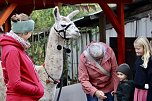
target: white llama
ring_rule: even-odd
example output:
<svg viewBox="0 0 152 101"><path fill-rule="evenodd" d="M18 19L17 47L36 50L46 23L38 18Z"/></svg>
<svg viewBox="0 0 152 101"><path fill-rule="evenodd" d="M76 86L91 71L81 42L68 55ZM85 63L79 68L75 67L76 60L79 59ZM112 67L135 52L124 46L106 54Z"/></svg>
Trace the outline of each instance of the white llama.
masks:
<svg viewBox="0 0 152 101"><path fill-rule="evenodd" d="M6 90L5 83L4 82L3 73L1 65L1 60L0 63L0 101L6 101L6 96L5 98L6 94L5 92Z"/></svg>
<svg viewBox="0 0 152 101"><path fill-rule="evenodd" d="M63 49L64 43L66 39L76 38L81 35L80 34L78 29L75 25L71 20L71 19L80 11L76 10L72 12L67 16L62 16L60 15L58 7L55 7L54 9L54 13L55 23L52 27L50 31L50 32L47 45L45 60L45 66L44 68L40 67L37 68L39 68L38 73L39 77L41 80L45 88L44 96L39 100L42 101L54 101L55 91L56 93L56 88L57 84L54 84L51 78L55 80L59 80L61 76L63 69ZM47 77L50 76L52 77L50 78ZM47 82L50 80L52 82ZM62 46L61 47L57 47L60 46ZM62 49L60 50L59 48L60 48Z"/></svg>

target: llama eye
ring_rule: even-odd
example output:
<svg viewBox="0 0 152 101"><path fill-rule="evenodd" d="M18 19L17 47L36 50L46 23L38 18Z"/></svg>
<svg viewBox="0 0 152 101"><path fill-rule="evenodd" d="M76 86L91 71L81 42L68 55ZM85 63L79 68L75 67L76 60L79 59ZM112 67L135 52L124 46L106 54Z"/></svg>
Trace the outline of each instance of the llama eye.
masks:
<svg viewBox="0 0 152 101"><path fill-rule="evenodd" d="M66 25L61 25L62 27L66 27Z"/></svg>

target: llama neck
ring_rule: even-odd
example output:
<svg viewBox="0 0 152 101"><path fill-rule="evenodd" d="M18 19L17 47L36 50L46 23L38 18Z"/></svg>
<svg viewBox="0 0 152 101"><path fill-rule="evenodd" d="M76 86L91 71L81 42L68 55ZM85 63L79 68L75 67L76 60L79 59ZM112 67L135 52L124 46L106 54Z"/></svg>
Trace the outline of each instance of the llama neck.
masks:
<svg viewBox="0 0 152 101"><path fill-rule="evenodd" d="M63 47L62 50L58 50L57 47L59 45L63 46L64 44L64 39L57 35L57 34L53 27L52 28L50 32L50 35L49 35L47 47L46 51L45 64L46 68L48 72L53 78L58 79L59 79L62 73L63 67Z"/></svg>
<svg viewBox="0 0 152 101"><path fill-rule="evenodd" d="M56 45L60 45L63 46L64 44L64 39L58 35L58 33L53 29L51 29L51 30L48 41L48 45L52 45L54 47L49 49L52 49L53 49L53 50L53 51L57 51L59 50L55 50L53 48L55 48L58 46Z"/></svg>

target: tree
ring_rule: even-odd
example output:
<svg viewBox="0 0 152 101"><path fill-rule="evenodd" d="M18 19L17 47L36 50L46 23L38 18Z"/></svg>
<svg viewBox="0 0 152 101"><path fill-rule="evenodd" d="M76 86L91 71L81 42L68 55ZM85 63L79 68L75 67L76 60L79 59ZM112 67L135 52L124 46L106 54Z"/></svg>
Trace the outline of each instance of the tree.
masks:
<svg viewBox="0 0 152 101"><path fill-rule="evenodd" d="M35 29L36 32L44 30L42 31L44 31L48 30L54 23L54 18L52 12L53 12L53 8L48 8L50 9L36 10L31 13L31 16L33 20L34 20L36 24ZM76 10L78 6L73 5L69 5L65 6L62 6L58 8L63 10L60 10L61 15L68 15L69 13L70 12ZM74 19L78 19L79 18L87 15L91 13L93 13L96 11L90 8L90 10L88 5L89 12L84 8L83 7L83 5L80 5L80 9L79 7L80 11L79 14L74 17ZM94 5L97 10L97 11L101 10L99 5L97 4L91 4ZM88 4L87 3L84 7L87 7Z"/></svg>

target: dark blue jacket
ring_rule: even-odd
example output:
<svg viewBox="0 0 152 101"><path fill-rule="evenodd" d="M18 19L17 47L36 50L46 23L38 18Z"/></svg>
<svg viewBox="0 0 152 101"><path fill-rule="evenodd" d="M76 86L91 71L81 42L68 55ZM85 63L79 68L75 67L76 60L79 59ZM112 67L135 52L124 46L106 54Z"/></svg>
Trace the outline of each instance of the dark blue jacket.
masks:
<svg viewBox="0 0 152 101"><path fill-rule="evenodd" d="M120 81L119 85L118 86L116 94L117 96L117 101L133 101L134 91L134 84L133 80L128 80L126 81Z"/></svg>
<svg viewBox="0 0 152 101"><path fill-rule="evenodd" d="M151 94L152 90L152 58L151 56L148 63L148 67L146 69L142 67L143 61L141 58L142 57L137 57L137 59L135 63L135 75L134 79L135 87L139 89L145 89L144 86L145 84L149 84L148 94L147 97L147 101L152 101L152 92Z"/></svg>

